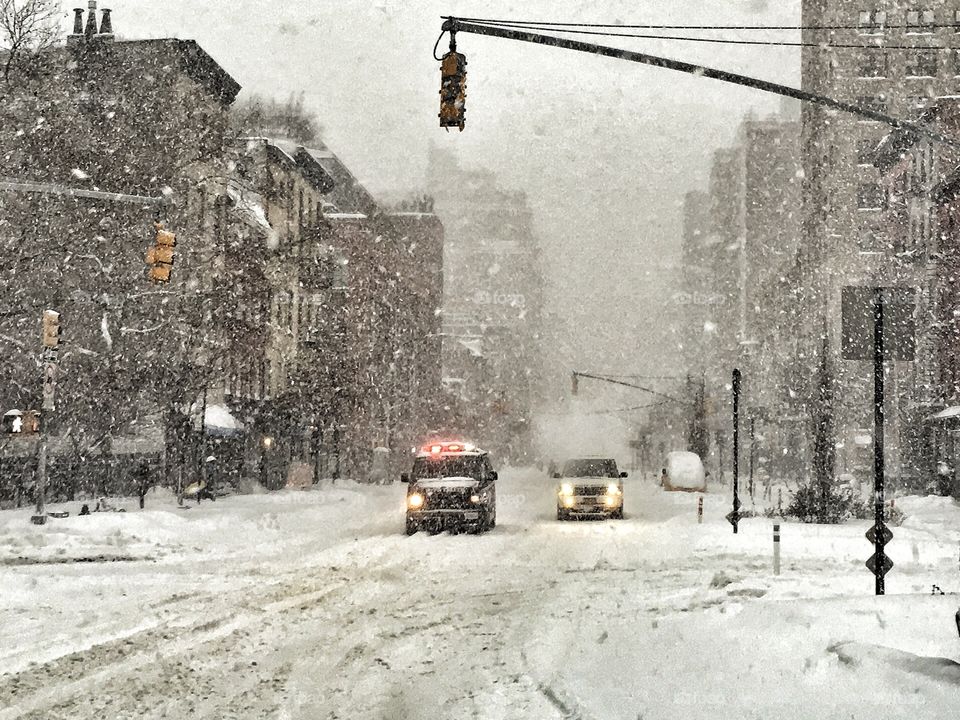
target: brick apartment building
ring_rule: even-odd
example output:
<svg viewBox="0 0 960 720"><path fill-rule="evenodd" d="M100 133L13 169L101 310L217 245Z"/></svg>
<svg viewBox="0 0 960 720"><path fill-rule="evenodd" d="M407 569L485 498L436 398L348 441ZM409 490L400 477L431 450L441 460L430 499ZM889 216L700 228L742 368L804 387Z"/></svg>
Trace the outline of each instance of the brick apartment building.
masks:
<svg viewBox="0 0 960 720"><path fill-rule="evenodd" d="M123 491L131 454L148 461L158 479L233 481L252 476L275 488L291 477L343 475L364 478L375 446L388 446L402 465L412 437L430 425L428 398L440 388L439 309L441 300L443 228L424 200L398 213L378 205L327 147L306 148L282 139L234 137L229 129L229 109L241 87L193 42L177 40L117 41L90 12L87 25L3 87L0 176L43 184L44 192L0 191L0 235L9 261L1 282L14 310L0 317L6 382L1 400L6 408L38 408L40 384L35 367L41 310L53 306L62 312L64 336L58 406L52 431L53 475L61 493ZM166 286L149 285L143 258L158 217L179 235L172 281ZM3 438L2 500L24 490L20 465L29 465L30 438Z"/></svg>

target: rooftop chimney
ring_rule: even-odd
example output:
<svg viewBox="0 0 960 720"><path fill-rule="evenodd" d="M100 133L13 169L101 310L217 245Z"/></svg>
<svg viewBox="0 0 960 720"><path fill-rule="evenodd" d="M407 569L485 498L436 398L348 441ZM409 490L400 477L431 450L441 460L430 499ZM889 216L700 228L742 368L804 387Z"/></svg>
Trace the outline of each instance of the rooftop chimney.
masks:
<svg viewBox="0 0 960 720"><path fill-rule="evenodd" d="M84 31L83 20L83 8L74 8L75 17L74 21L73 36L78 36L82 35Z"/></svg>
<svg viewBox="0 0 960 720"><path fill-rule="evenodd" d="M102 21L100 27L100 36L107 36L103 39L109 39L113 37L114 33L113 33L111 17L111 9L104 8L102 11Z"/></svg>
<svg viewBox="0 0 960 720"><path fill-rule="evenodd" d="M97 4L97 0L89 0L89 11L84 34L87 40L92 40L98 32L96 14Z"/></svg>

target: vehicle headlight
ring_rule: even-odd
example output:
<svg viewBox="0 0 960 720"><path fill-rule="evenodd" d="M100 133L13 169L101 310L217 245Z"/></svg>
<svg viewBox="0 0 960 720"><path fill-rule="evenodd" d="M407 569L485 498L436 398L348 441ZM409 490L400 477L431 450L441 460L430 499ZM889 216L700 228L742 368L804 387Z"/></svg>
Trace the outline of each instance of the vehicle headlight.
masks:
<svg viewBox="0 0 960 720"><path fill-rule="evenodd" d="M470 501L473 503L478 503L481 501L481 497L479 495L475 494L470 496Z"/></svg>
<svg viewBox="0 0 960 720"><path fill-rule="evenodd" d="M621 490L618 484L609 484L607 488L607 495L617 495L621 493Z"/></svg>
<svg viewBox="0 0 960 720"><path fill-rule="evenodd" d="M407 501L408 507L412 509L417 509L423 506L424 502L424 495L417 493L413 493L408 496Z"/></svg>
<svg viewBox="0 0 960 720"><path fill-rule="evenodd" d="M613 506L617 503L618 499L614 496L609 495L605 496L605 504L608 506Z"/></svg>
<svg viewBox="0 0 960 720"><path fill-rule="evenodd" d="M563 483L560 488L560 494L564 496L570 496L574 495L574 489L572 483Z"/></svg>

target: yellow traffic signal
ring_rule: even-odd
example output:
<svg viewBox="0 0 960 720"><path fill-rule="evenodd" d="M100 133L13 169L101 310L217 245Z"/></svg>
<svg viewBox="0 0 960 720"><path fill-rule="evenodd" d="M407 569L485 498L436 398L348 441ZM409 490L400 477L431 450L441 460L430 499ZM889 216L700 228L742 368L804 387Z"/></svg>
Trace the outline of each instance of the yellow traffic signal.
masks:
<svg viewBox="0 0 960 720"><path fill-rule="evenodd" d="M465 126L466 65L467 61L463 54L452 51L444 55L441 62L441 104L439 116L441 127L458 127L461 132Z"/></svg>
<svg viewBox="0 0 960 720"><path fill-rule="evenodd" d="M55 349L58 347L60 339L60 327L59 320L60 316L58 312L51 310L44 310L42 320L42 343L45 348Z"/></svg>
<svg viewBox="0 0 960 720"><path fill-rule="evenodd" d="M174 248L176 244L176 234L164 229L162 222L155 223L156 233L155 244L147 250L146 261L150 268L149 277L152 281L164 283L169 281L174 261Z"/></svg>

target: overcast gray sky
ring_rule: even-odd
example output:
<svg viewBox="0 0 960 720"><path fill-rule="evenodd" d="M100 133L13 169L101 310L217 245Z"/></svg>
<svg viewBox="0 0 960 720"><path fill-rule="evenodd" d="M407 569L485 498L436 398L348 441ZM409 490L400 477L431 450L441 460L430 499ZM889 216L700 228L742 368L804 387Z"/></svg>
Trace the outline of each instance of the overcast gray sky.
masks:
<svg viewBox="0 0 960 720"><path fill-rule="evenodd" d="M711 24L798 24L800 0L582 0L480 0L465 2L426 0L232 0L112 0L116 31L126 37L193 37L250 92L281 97L302 91L323 124L326 140L376 195L391 196L421 187L429 142L455 149L465 166L487 166L500 174L505 185L528 189L548 264L548 295L559 365L583 369L644 371L671 364L676 355L662 303L672 294L667 282L680 248L680 209L684 191L705 185L712 150L731 141L739 119L752 108L764 116L779 107L777 98L707 80L599 57L466 34L458 41L469 62L466 132L445 132L437 126L438 66L431 53L444 14L496 18L597 22ZM725 68L791 84L799 83L799 53L795 49L744 47L606 37L603 42Z"/></svg>

